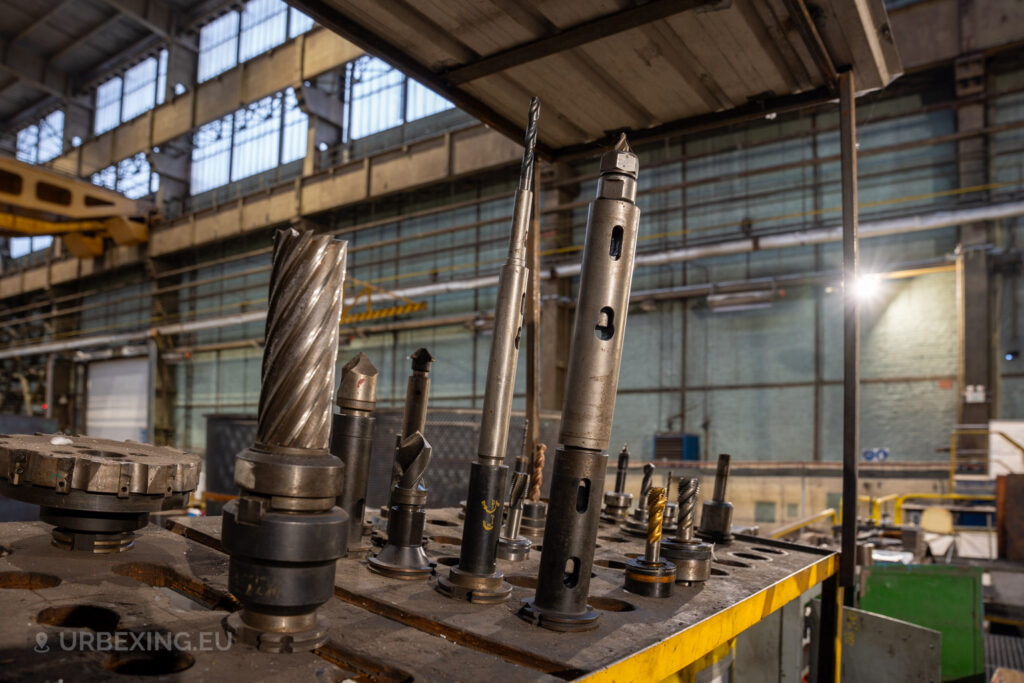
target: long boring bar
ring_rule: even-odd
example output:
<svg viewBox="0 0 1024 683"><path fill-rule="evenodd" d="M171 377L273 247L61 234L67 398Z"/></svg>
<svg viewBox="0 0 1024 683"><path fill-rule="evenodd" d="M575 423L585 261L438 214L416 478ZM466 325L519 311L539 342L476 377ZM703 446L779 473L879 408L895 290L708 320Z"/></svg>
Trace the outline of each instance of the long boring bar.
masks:
<svg viewBox="0 0 1024 683"><path fill-rule="evenodd" d="M622 135L616 145L601 157L596 199L590 204L558 444L555 457L536 593L518 613L525 619L555 631L594 629L599 614L587 602L600 515L611 430L634 262L640 211L636 204L638 158Z"/></svg>
<svg viewBox="0 0 1024 683"><path fill-rule="evenodd" d="M346 553L348 515L336 505L343 475L342 461L329 453L331 409L339 333L347 242L288 228L276 234L270 283L256 443L236 456L235 481L241 491L240 498L229 502L223 510L222 542L230 557L227 587L244 607L226 618L226 628L242 641L270 652L295 652L313 650L327 641L327 622L316 610L334 595L335 560Z"/></svg>
<svg viewBox="0 0 1024 683"><path fill-rule="evenodd" d="M344 476L341 495L337 499L337 505L349 515L349 524L346 542L347 552L355 552L367 549L361 541L366 532L363 524L374 431L376 421L373 415L376 399L377 369L365 354L361 352L343 366L336 401L337 410L333 417L331 439L331 453L339 458L344 465Z"/></svg>
<svg viewBox="0 0 1024 683"><path fill-rule="evenodd" d="M526 265L526 242L533 203L535 154L540 103L536 97L530 101L519 187L516 193L507 261L500 271L492 345L488 365L478 447L478 459L471 466L459 563L438 580L438 591L447 596L485 604L505 602L513 589L496 565L497 548L500 534L507 468L503 463L507 448L509 423L521 334L528 271Z"/></svg>

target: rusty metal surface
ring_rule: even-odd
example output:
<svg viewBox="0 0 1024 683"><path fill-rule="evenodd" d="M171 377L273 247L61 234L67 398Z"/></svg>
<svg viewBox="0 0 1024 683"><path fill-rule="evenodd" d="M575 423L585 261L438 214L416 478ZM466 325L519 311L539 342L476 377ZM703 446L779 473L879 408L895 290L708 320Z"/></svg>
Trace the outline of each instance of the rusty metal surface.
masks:
<svg viewBox="0 0 1024 683"><path fill-rule="evenodd" d="M397 629L400 625L459 644L459 657L470 651L487 658L495 667L514 663L524 671L570 680L604 668L663 641L822 560L833 552L741 535L729 546L716 546L710 580L703 585L689 586L677 585L673 596L665 599L647 598L631 594L622 589L626 559L643 552L642 540L623 535L616 526L601 523L589 602L603 614L596 629L590 632L557 634L531 625L515 616L522 600L533 596L539 553L532 553L529 561L497 563L514 587L512 598L507 604L484 607L446 599L433 590L436 578L414 583L393 580L370 573L363 558L351 557L339 560L334 601L389 619ZM428 510L426 530L427 552L442 573L458 559L461 525L456 508ZM198 541L216 546L220 529L216 518L175 518L170 526ZM345 639L356 631L343 622L332 629L332 639Z"/></svg>
<svg viewBox="0 0 1024 683"><path fill-rule="evenodd" d="M225 644L221 621L240 606L227 592L227 557L208 533L219 533L219 518L199 520L206 532L203 544L185 536L188 518L178 518L178 534L151 526L139 531L136 548L130 556L87 556L68 561L68 555L50 546L47 526L37 522L0 524L0 665L4 681L70 680L81 681L111 680L115 669L149 673L145 677L121 674L117 680L153 680L154 673L165 672L161 680L184 681L229 680L271 681L286 680L321 681L440 681L477 680L558 681L533 667L523 667L463 645L428 629L412 627L342 599L331 600L321 610L331 623L330 641L323 648L310 654L271 655L237 643L224 652L215 648ZM126 642L143 631L178 634L176 643L187 647L161 653L66 651L60 647L85 633L124 633ZM48 652L36 652L38 633L46 633ZM195 650L209 640L213 649Z"/></svg>

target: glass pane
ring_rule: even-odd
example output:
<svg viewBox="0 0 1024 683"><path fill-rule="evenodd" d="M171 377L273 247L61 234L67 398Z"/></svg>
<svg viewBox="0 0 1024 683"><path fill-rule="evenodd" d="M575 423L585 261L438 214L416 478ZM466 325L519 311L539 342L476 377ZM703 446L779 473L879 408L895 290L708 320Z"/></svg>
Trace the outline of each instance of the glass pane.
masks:
<svg viewBox="0 0 1024 683"><path fill-rule="evenodd" d="M117 190L128 198L135 199L148 195L150 191L150 178L151 172L150 165L144 153L140 153L118 163L117 176Z"/></svg>
<svg viewBox="0 0 1024 683"><path fill-rule="evenodd" d="M201 126L195 134L193 139L194 145L190 178L190 190L193 195L227 184L230 176L231 142L233 115L229 114L223 118Z"/></svg>
<svg viewBox="0 0 1024 683"><path fill-rule="evenodd" d="M16 159L23 162L31 164L37 163L37 156L39 133L39 127L35 125L31 125L18 131L17 135L16 150Z"/></svg>
<svg viewBox="0 0 1024 683"><path fill-rule="evenodd" d="M290 88L284 92L284 125L282 145L282 154L281 163L283 164L306 157L308 117L299 107L294 90Z"/></svg>
<svg viewBox="0 0 1024 683"><path fill-rule="evenodd" d="M95 173L91 176L91 182L96 185L103 187L110 190L116 190L117 178L117 170L115 166L110 166Z"/></svg>
<svg viewBox="0 0 1024 683"><path fill-rule="evenodd" d="M12 258L18 258L27 254L31 251L31 238L27 237L18 237L9 239L9 250Z"/></svg>
<svg viewBox="0 0 1024 683"><path fill-rule="evenodd" d="M404 75L381 60L370 56L364 56L354 61L349 70L350 139L355 139L401 125L402 121L402 95Z"/></svg>
<svg viewBox="0 0 1024 683"><path fill-rule="evenodd" d="M38 162L42 163L55 158L62 153L63 141L64 111L56 110L42 120L39 129Z"/></svg>
<svg viewBox="0 0 1024 683"><path fill-rule="evenodd" d="M235 115L233 159L231 173L231 180L238 180L277 166L279 160L281 117L281 95L267 97L236 112Z"/></svg>
<svg viewBox="0 0 1024 683"><path fill-rule="evenodd" d="M313 27L315 23L313 19L299 10L294 8L290 8L289 38L293 38L308 31Z"/></svg>
<svg viewBox="0 0 1024 683"><path fill-rule="evenodd" d="M96 108L94 122L94 133L98 135L115 127L120 123L120 105L122 89L122 81L120 77L115 77L98 86L96 93Z"/></svg>
<svg viewBox="0 0 1024 683"><path fill-rule="evenodd" d="M264 52L284 42L289 7L281 0L251 0L242 11L239 53L239 61L245 61Z"/></svg>
<svg viewBox="0 0 1024 683"><path fill-rule="evenodd" d="M151 57L144 60L126 71L124 77L124 89L122 113L122 121L128 121L149 110L155 106L158 64L155 58Z"/></svg>
<svg viewBox="0 0 1024 683"><path fill-rule="evenodd" d="M165 100L167 87L166 86L168 63L168 49L162 49L159 54L159 60L158 74L156 88L156 104L162 104Z"/></svg>
<svg viewBox="0 0 1024 683"><path fill-rule="evenodd" d="M412 121L453 108L453 104L441 96L410 78L407 88L407 106L406 121Z"/></svg>
<svg viewBox="0 0 1024 683"><path fill-rule="evenodd" d="M197 80L201 83L212 78L236 65L238 44L239 16L236 11L231 11L208 24L200 30L200 49L198 59L198 73Z"/></svg>

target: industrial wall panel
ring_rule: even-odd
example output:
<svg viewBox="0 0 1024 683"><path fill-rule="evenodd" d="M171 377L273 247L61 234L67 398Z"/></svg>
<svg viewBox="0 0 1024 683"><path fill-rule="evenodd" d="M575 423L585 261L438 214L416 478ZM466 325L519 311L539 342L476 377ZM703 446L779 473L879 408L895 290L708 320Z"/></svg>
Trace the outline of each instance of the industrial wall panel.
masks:
<svg viewBox="0 0 1024 683"><path fill-rule="evenodd" d="M150 395L148 359L143 357L89 363L87 374L85 430L89 436L119 440L149 441L149 435L147 430Z"/></svg>

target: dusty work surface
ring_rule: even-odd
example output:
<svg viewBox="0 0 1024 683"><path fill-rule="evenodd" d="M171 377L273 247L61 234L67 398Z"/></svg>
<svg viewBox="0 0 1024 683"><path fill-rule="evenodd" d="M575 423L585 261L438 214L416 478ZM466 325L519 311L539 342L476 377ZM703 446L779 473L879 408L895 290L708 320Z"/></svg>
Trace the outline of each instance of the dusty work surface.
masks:
<svg viewBox="0 0 1024 683"><path fill-rule="evenodd" d="M757 619L778 608L783 584L794 597L830 573L825 567L834 567L834 552L751 537L739 537L729 545L716 547L711 579L703 586L686 587L677 584L674 596L666 599L646 598L629 593L622 588L624 561L643 550L641 539L623 534L615 525L601 523L591 588L591 604L603 613L595 630L581 633L557 633L533 626L516 616L522 600L533 595L540 552L533 552L527 561L516 563L499 560L499 567L515 588L511 600L504 605L480 606L447 598L435 591L436 577L415 581L398 581L369 572L364 555L339 560L336 578L336 602L390 620L396 630L403 626L460 644L459 656L472 650L496 663L514 664L537 675L547 674L567 680L604 670L667 641L699 623L710 624L743 600L757 607ZM456 509L429 510L425 532L428 553L441 574L457 561L462 527ZM176 518L168 521L169 528L211 548L219 548L220 518ZM371 649L370 653L415 674L420 681L434 678L397 655ZM354 648L351 638L361 638L346 621L339 619L334 626L331 637ZM452 658L450 667L462 670L448 675L466 680L478 680ZM719 633L727 641L729 624L724 621ZM664 656L670 657L675 650L669 647Z"/></svg>
<svg viewBox="0 0 1024 683"><path fill-rule="evenodd" d="M535 667L523 667L337 599L321 608L333 624L330 643L317 653L285 655L264 654L241 644L229 645L220 622L239 606L226 591L228 556L204 544L152 525L139 531L132 551L103 555L63 551L50 545L50 527L40 522L0 523L0 679L7 681L42 681L155 680L194 681L345 681L468 681L498 677L502 680L556 681ZM204 519L202 526L220 533L220 517Z"/></svg>

